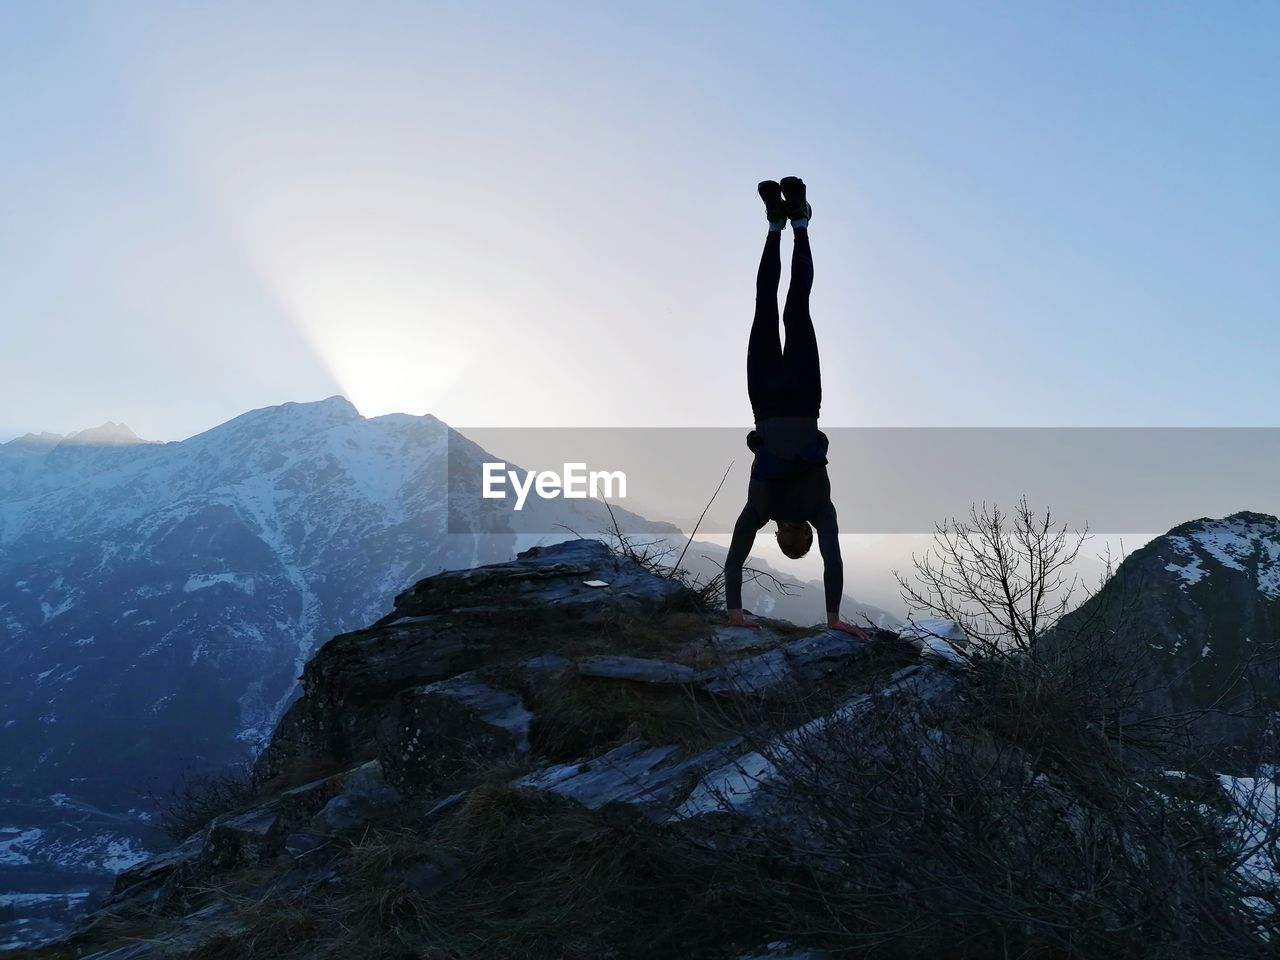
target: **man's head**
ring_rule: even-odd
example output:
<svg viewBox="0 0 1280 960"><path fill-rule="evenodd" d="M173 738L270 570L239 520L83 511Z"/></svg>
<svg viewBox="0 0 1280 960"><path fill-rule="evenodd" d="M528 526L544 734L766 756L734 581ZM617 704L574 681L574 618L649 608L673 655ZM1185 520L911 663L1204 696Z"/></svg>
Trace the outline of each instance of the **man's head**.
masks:
<svg viewBox="0 0 1280 960"><path fill-rule="evenodd" d="M807 521L785 521L779 520L776 536L779 547L786 556L793 559L798 559L806 555L812 544L813 537L812 530Z"/></svg>

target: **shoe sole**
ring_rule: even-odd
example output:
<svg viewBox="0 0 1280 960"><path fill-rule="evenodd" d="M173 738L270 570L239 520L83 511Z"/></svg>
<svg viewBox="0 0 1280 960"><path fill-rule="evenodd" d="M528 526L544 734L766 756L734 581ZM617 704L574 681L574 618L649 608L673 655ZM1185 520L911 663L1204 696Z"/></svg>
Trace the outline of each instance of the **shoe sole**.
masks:
<svg viewBox="0 0 1280 960"><path fill-rule="evenodd" d="M766 215L771 223L787 219L785 202L780 185L775 181L763 181L758 184L757 191L766 206ZM774 212L780 216L773 216Z"/></svg>
<svg viewBox="0 0 1280 960"><path fill-rule="evenodd" d="M800 177L789 176L782 179L779 184L784 200L784 207L788 219L807 219L811 217L811 207L807 202L807 192L803 181ZM801 195L806 197L805 201L790 195L798 184ZM799 211L796 203L805 203L803 212ZM791 190L787 189L790 184Z"/></svg>

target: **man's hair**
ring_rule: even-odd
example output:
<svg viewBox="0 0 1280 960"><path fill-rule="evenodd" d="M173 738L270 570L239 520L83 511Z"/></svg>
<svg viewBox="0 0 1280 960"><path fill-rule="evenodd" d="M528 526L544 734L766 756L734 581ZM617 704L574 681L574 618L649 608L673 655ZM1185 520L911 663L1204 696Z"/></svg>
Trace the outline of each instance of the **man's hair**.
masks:
<svg viewBox="0 0 1280 960"><path fill-rule="evenodd" d="M779 547L786 556L792 559L799 559L807 554L812 545L813 539L813 532L807 521L799 524L779 524L776 536Z"/></svg>

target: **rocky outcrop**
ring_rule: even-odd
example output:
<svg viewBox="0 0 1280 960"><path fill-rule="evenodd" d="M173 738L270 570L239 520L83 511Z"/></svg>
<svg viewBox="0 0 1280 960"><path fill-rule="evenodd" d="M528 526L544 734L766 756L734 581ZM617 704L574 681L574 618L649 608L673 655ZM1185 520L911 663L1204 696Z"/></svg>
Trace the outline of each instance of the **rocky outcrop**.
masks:
<svg viewBox="0 0 1280 960"><path fill-rule="evenodd" d="M376 752L380 724L388 717L388 704L400 704L412 724L413 701L423 695L444 704L444 689L429 686L481 667L545 654L548 642L568 651L602 644L607 631L620 629L628 620L657 618L673 610L693 608L693 594L676 581L651 575L637 563L619 558L598 540L573 540L551 547L530 549L511 562L443 573L422 581L395 598L395 610L368 629L341 635L326 643L304 668L301 696L289 709L257 764L257 776L266 782L300 763L338 764ZM604 581L604 588L587 586L587 581Z"/></svg>
<svg viewBox="0 0 1280 960"><path fill-rule="evenodd" d="M1202 519L1182 524L1127 556L1103 590L1063 619L1051 640L1069 649L1078 631L1107 631L1125 660L1142 665L1140 714L1153 717L1210 709L1194 725L1195 737L1207 749L1212 747L1220 764L1247 772L1256 759L1260 740L1268 728L1280 735L1280 519L1264 514L1242 511L1222 519Z"/></svg>
<svg viewBox="0 0 1280 960"><path fill-rule="evenodd" d="M840 632L830 630L793 640L740 659L729 659L706 673L703 682L704 688L713 693L731 693L735 692L764 693L788 684L811 682L838 666L869 652L872 642Z"/></svg>
<svg viewBox="0 0 1280 960"><path fill-rule="evenodd" d="M724 627L719 612L702 610L692 591L593 540L577 540L527 551L513 561L440 574L419 582L396 598L393 611L366 629L336 636L313 656L302 675L302 694L283 718L253 772L262 799L248 808L229 811L178 846L121 874L111 898L79 928L71 943L100 943L104 930L137 911L169 916L174 929L157 938L171 951L229 931L223 911L190 895L192 888L278 864L276 884L304 890L332 876L335 855L346 839L413 809L418 824L465 807L477 769L490 784L507 768L510 789L557 798L590 810L668 825L699 811L710 782L752 759L741 737L716 726L713 708L738 698L763 700L797 684L834 691L860 670L866 683L894 686L893 673L916 660L916 649L881 631L872 640L766 620L758 630ZM582 719L573 756L562 753L545 729L552 716ZM405 875L443 883L439 865L417 864ZM619 704L631 704L639 720L616 719Z"/></svg>
<svg viewBox="0 0 1280 960"><path fill-rule="evenodd" d="M658 821L669 820L680 799L706 770L727 763L740 741L732 740L690 757L676 745L652 745L639 741L628 742L597 757L543 768L516 781L516 786L547 791L570 798L592 810L621 805Z"/></svg>
<svg viewBox="0 0 1280 960"><path fill-rule="evenodd" d="M518 692L489 685L472 673L400 692L393 709L384 722L379 737L379 758L389 782L408 793L421 792L480 758L528 752L531 715Z"/></svg>

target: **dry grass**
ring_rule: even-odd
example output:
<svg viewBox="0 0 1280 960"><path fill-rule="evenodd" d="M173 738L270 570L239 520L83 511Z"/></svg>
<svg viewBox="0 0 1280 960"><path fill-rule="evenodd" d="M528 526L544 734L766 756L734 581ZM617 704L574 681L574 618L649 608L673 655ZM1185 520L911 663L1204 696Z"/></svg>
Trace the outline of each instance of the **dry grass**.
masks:
<svg viewBox="0 0 1280 960"><path fill-rule="evenodd" d="M731 938L754 933L753 918L717 901L717 867L712 861L655 828L619 827L571 802L553 796L498 786L478 787L452 815L425 830L408 822L374 829L347 850L340 867L341 882L315 888L303 904L284 896L237 902L234 920L244 928L233 935L213 936L191 955L194 960L408 960L530 960L553 957L568 960L619 958L721 957ZM709 909L706 913L673 908L695 900Z"/></svg>
<svg viewBox="0 0 1280 960"><path fill-rule="evenodd" d="M729 735L714 722L714 714L709 713L702 698L686 687L578 676L571 668L549 677L548 681L529 693L530 707L535 716L531 731L533 750L551 760L568 760L600 753L626 740L638 738L654 744L677 744L693 749Z"/></svg>
<svg viewBox="0 0 1280 960"><path fill-rule="evenodd" d="M687 647L712 636L712 621L706 613L675 609L657 617L631 618L619 625L617 631L611 635L601 652L622 653L639 656L665 656L676 660Z"/></svg>

